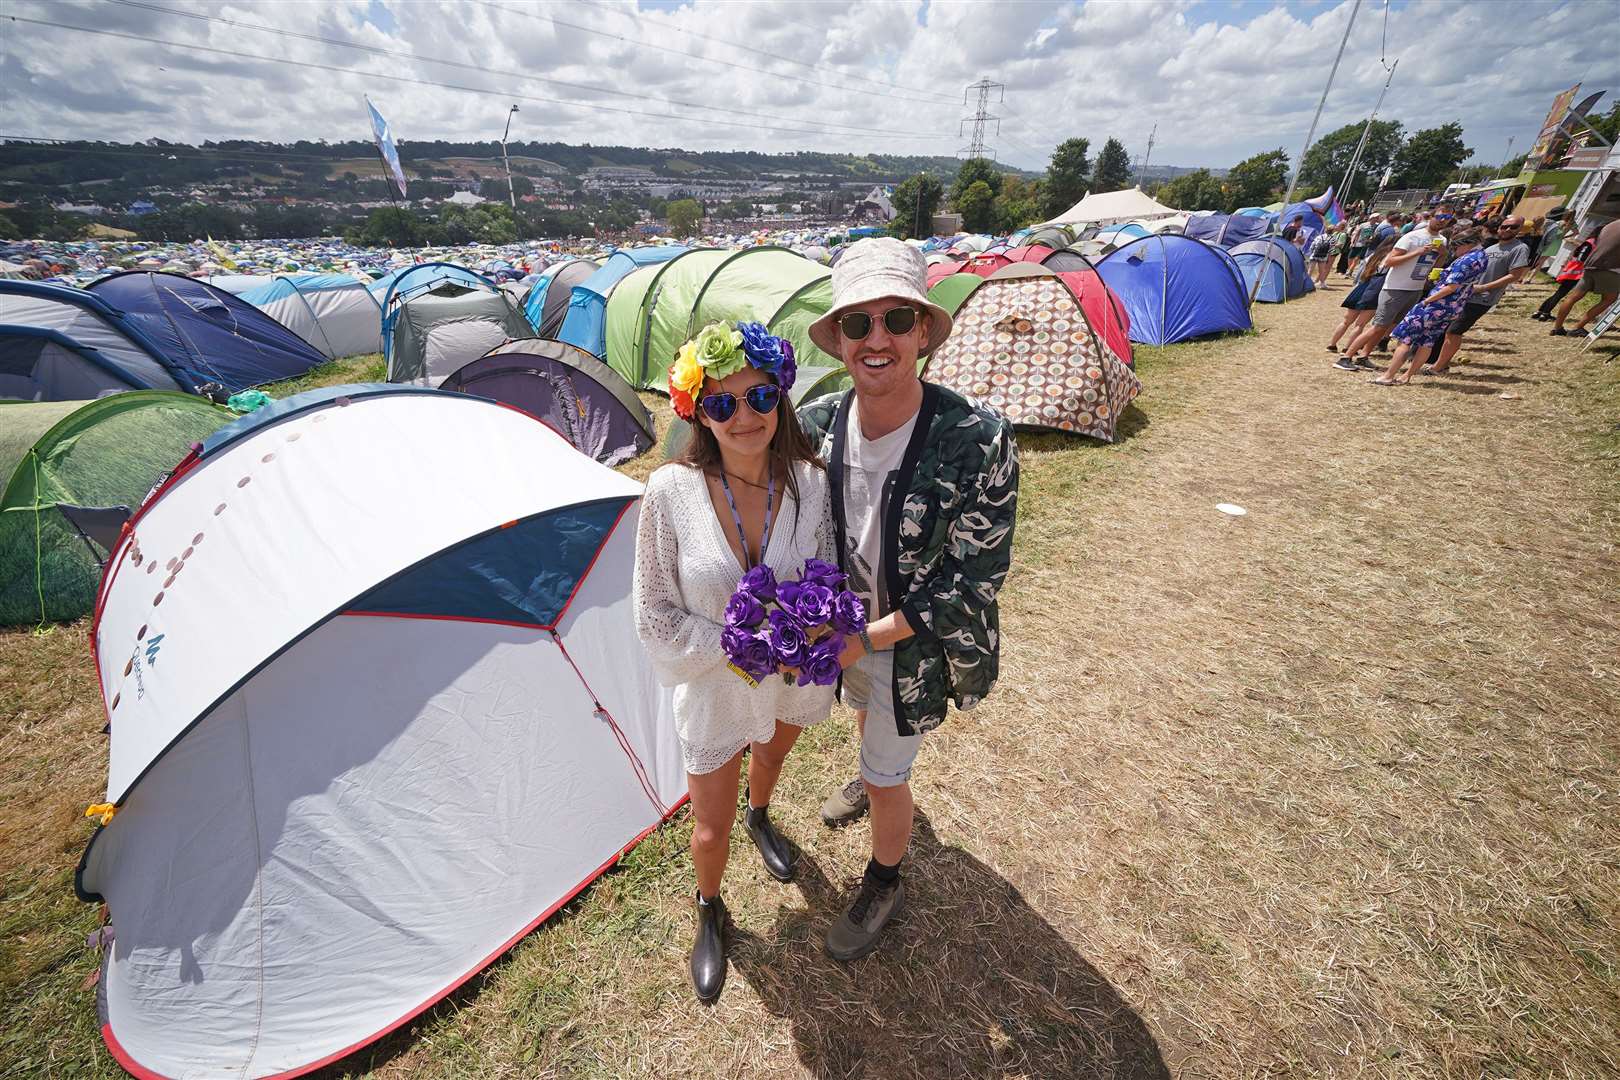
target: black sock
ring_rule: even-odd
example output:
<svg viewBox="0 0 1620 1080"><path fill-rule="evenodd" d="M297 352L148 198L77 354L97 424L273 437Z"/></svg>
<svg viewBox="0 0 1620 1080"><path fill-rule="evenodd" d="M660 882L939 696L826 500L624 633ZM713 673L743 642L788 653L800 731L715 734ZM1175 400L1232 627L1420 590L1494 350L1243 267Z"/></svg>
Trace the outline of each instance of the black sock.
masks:
<svg viewBox="0 0 1620 1080"><path fill-rule="evenodd" d="M899 864L887 866L872 858L869 862L865 872L866 876L881 885L885 886L892 885L899 877Z"/></svg>

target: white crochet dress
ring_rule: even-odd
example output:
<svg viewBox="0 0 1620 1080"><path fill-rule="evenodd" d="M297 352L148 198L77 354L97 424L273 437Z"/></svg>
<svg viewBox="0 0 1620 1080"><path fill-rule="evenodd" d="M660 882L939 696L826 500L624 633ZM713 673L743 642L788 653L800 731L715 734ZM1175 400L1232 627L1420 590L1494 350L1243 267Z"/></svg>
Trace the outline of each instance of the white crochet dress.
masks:
<svg viewBox="0 0 1620 1080"><path fill-rule="evenodd" d="M643 497L639 520L633 594L637 632L663 684L674 687L673 707L687 772L700 775L718 769L749 743L773 738L776 719L802 728L829 716L834 687L789 686L776 674L751 687L729 668L721 644L725 608L744 572L726 539L699 469L668 463L651 474ZM800 462L796 473L803 506L796 514L793 499L780 491L764 561L780 579L798 577L807 558L837 561L826 472Z"/></svg>

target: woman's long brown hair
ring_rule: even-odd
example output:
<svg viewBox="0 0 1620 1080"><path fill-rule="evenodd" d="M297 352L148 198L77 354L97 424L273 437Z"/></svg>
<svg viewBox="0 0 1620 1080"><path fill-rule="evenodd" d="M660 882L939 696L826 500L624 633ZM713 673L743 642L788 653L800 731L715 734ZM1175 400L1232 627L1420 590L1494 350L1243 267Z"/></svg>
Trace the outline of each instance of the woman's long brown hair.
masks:
<svg viewBox="0 0 1620 1080"><path fill-rule="evenodd" d="M791 493L797 507L801 498L793 466L799 462L805 462L818 469L825 469L825 463L820 459L805 432L792 405L789 392L784 389L780 394L776 411L777 427L767 451L771 473L784 475L786 489ZM691 435L684 449L674 461L698 468L708 474L718 474L722 464L718 441L711 428L697 415L690 423ZM701 388L693 401L701 414ZM738 409L749 408L739 394Z"/></svg>

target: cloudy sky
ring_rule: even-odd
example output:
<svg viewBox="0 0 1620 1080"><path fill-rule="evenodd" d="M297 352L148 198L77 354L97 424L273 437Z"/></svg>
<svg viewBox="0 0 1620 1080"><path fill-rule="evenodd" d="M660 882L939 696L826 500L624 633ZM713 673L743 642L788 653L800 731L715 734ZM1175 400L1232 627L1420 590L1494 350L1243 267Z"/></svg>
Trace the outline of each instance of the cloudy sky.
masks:
<svg viewBox="0 0 1620 1080"><path fill-rule="evenodd" d="M1070 136L1119 137L1138 158L1155 123L1154 163L1221 167L1277 145L1297 155L1355 0L1139 0L687 0L238 0L2 0L0 13L0 135L101 139L353 139L369 135L362 96L369 93L403 139L497 139L509 105L519 105L512 138L710 149L869 151L954 154L962 147L963 88L984 76L1006 84L992 99L1001 130L987 139L1001 161L1041 169L1055 143ZM1575 83L1620 95L1620 21L1615 0L1491 0L1414 2L1363 0L1319 133L1367 115L1385 78L1380 58L1403 60L1381 114L1417 129L1459 119L1479 160L1493 162L1529 147L1555 93Z"/></svg>

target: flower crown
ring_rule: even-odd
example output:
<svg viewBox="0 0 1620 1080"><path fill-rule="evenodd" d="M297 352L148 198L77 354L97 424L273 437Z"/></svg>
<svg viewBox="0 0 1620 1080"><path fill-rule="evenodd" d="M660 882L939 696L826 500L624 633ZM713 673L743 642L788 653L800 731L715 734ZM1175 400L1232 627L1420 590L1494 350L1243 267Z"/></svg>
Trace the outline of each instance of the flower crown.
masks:
<svg viewBox="0 0 1620 1080"><path fill-rule="evenodd" d="M690 423L696 415L696 399L705 378L723 379L749 365L772 376L784 392L790 390L796 378L796 367L793 346L788 340L771 334L763 323L754 322L715 323L709 325L679 348L675 362L669 370L669 392L674 413Z"/></svg>

